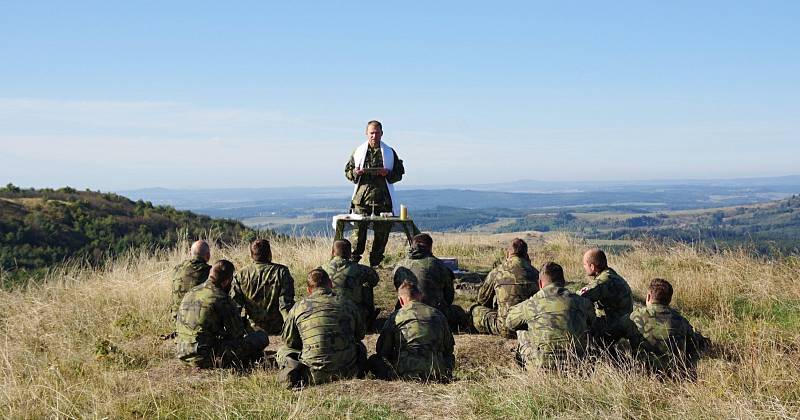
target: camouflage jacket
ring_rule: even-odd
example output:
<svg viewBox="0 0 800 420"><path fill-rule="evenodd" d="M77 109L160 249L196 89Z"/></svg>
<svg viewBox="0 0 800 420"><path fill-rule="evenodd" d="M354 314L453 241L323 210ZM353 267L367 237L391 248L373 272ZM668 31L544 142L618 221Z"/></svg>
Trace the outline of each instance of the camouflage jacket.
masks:
<svg viewBox="0 0 800 420"><path fill-rule="evenodd" d="M596 307L596 315L599 317L604 316L611 320L627 319L633 308L633 301L631 289L626 281L611 268L608 268L597 275L593 281L588 285L580 290L579 294L584 297L592 301Z"/></svg>
<svg viewBox="0 0 800 420"><path fill-rule="evenodd" d="M394 368L398 376L402 378L427 379L439 380L451 378L455 363L454 352L454 339L445 316L439 310L420 302L412 302L391 314L384 325L376 345L376 353L387 360Z"/></svg>
<svg viewBox="0 0 800 420"><path fill-rule="evenodd" d="M539 273L527 260L517 256L512 256L488 274L484 283L478 292L477 303L484 306L498 311L498 319L504 325L509 309L513 306L531 297L539 290L538 281Z"/></svg>
<svg viewBox="0 0 800 420"><path fill-rule="evenodd" d="M225 291L210 281L206 281L187 292L182 301L178 312L176 324L176 354L180 359L190 363L196 364L210 357L213 350L220 341L242 338L249 331L245 321L240 315L239 308Z"/></svg>
<svg viewBox="0 0 800 420"><path fill-rule="evenodd" d="M268 331L279 329L289 311L294 304L294 281L287 267L279 264L256 262L245 267L235 274L232 289L232 295L237 304L244 308L248 318L255 328Z"/></svg>
<svg viewBox="0 0 800 420"><path fill-rule="evenodd" d="M211 268L202 257L194 257L184 261L174 268L172 276L172 296L171 317L175 320L182 300L185 294L193 288L207 280Z"/></svg>
<svg viewBox="0 0 800 420"><path fill-rule="evenodd" d="M451 305L454 299L454 274L443 262L430 253L424 253L414 249L409 256L397 265L393 273L393 281L396 289L405 280L415 282L423 295L422 302L443 311Z"/></svg>
<svg viewBox="0 0 800 420"><path fill-rule="evenodd" d="M353 377L358 369L358 347L365 334L365 328L358 309L350 300L337 294L330 289L320 288L296 304L289 313L283 328L282 338L287 348L300 353L300 361L309 367L314 383L324 383L339 377Z"/></svg>
<svg viewBox="0 0 800 420"><path fill-rule="evenodd" d="M650 304L645 307L638 308L630 316L628 335L632 348L637 352L637 356L655 370L666 372L682 368L690 368L698 358L700 348L706 339L696 332L688 321L677 311L664 304Z"/></svg>
<svg viewBox="0 0 800 420"><path fill-rule="evenodd" d="M360 177L355 175L356 165L352 154L345 167L345 174L346 178L358 186L352 204L356 206L365 207L373 203L379 205L391 208L392 204L386 181L393 184L400 181L404 174L403 162L395 151L393 169L386 178L371 174L365 174ZM364 163L364 168L384 168L382 153L379 148L368 147Z"/></svg>
<svg viewBox="0 0 800 420"><path fill-rule="evenodd" d="M506 321L506 326L511 330L527 330L527 334L531 347L537 349L544 354L555 354L573 350L581 355L586 346L588 332L595 318L595 313L592 303L588 300L571 292L565 288L551 284L546 286L529 299L510 308Z"/></svg>
<svg viewBox="0 0 800 420"><path fill-rule="evenodd" d="M374 309L374 302L367 302L369 294L364 290L373 288L379 283L379 277L376 271L371 268L343 258L335 255L326 265L322 267L328 274L332 281L334 291L348 298L359 307L370 306Z"/></svg>

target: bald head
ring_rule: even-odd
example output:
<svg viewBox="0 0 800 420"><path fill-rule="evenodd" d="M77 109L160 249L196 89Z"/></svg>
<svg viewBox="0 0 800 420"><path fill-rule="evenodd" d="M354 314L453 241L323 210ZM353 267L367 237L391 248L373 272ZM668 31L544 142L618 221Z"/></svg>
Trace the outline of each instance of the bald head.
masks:
<svg viewBox="0 0 800 420"><path fill-rule="evenodd" d="M345 259L351 259L351 244L349 240L344 239L342 240L336 240L333 245L332 251L332 255L335 256L341 257Z"/></svg>
<svg viewBox="0 0 800 420"><path fill-rule="evenodd" d="M608 268L606 253L598 248L593 248L586 251L583 257L583 266L587 275L592 276L596 276Z"/></svg>
<svg viewBox="0 0 800 420"><path fill-rule="evenodd" d="M199 257L203 259L207 262L209 261L211 256L209 244L203 240L198 240L193 243L191 247L191 253L193 257Z"/></svg>

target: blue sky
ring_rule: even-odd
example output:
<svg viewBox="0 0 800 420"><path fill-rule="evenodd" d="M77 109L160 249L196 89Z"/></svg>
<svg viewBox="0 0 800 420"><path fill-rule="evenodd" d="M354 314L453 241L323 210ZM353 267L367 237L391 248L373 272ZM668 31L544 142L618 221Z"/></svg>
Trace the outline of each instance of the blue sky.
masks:
<svg viewBox="0 0 800 420"><path fill-rule="evenodd" d="M384 122L386 142L394 146L407 165L406 185L498 182L517 179L586 180L743 177L800 174L800 2L673 1L557 2L194 2L38 2L4 1L0 9L0 181L25 186L71 186L104 190L146 187L255 187L344 184L342 170L349 153L362 141L365 121L378 118Z"/></svg>

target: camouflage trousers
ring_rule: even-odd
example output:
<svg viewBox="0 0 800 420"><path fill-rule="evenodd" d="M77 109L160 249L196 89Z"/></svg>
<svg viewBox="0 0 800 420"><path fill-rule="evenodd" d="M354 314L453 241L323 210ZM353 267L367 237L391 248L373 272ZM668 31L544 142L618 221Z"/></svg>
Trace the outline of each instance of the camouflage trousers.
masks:
<svg viewBox="0 0 800 420"><path fill-rule="evenodd" d="M354 378L354 377L363 378L367 371L367 350L363 343L359 343L356 365L332 371L322 370L315 371L301 361L301 352L284 346L279 349L276 355L276 361L280 370L277 377L278 381L289 389L296 388L301 388L317 384L321 384L338 380Z"/></svg>
<svg viewBox="0 0 800 420"><path fill-rule="evenodd" d="M391 227L385 224L373 224L372 228L374 233L373 241L369 259L371 267L377 266L383 261L385 250L391 230ZM351 238L351 243L355 245L352 254L352 260L358 262L365 250L368 230L367 226L357 225L353 231ZM372 213L372 208L357 206L354 207L355 214L368 215ZM386 212L392 212L391 205L387 206L376 206L375 213Z"/></svg>
<svg viewBox="0 0 800 420"><path fill-rule="evenodd" d="M541 369L549 371L561 371L575 368L583 358L585 352L584 348L568 343L562 343L546 345L537 344L530 341L528 331L517 331L518 345L515 358L519 366L527 370L536 369Z"/></svg>
<svg viewBox="0 0 800 420"><path fill-rule="evenodd" d="M189 365L201 368L227 368L232 367L245 368L264 358L264 350L269 342L267 335L260 331L256 331L238 339L220 340L210 345L199 345L195 343L184 343L179 340L177 344L177 354L178 358Z"/></svg>
<svg viewBox="0 0 800 420"><path fill-rule="evenodd" d="M512 339L516 338L515 332L507 329L505 325L505 319L499 317L497 310L491 309L481 305L474 305L470 311L469 317L475 330L481 334L497 335Z"/></svg>
<svg viewBox="0 0 800 420"><path fill-rule="evenodd" d="M282 331L283 325L283 318L280 313L276 313L269 317L269 319L259 320L257 321L251 320L251 325L254 329L263 331L268 335L280 335Z"/></svg>

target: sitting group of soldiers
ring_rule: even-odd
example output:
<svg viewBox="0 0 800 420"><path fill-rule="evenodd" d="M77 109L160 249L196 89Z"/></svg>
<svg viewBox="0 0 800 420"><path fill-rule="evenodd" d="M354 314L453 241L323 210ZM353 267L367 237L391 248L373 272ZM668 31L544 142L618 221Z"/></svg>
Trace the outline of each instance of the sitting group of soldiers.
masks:
<svg viewBox="0 0 800 420"><path fill-rule="evenodd" d="M307 297L295 303L294 281L287 267L273 262L269 241L260 239L249 245L253 263L236 272L232 263L222 259L209 266L210 250L208 243L199 240L192 245L192 258L176 267L173 279L173 318L176 324L176 357L194 367L247 367L264 360L268 336L280 333L284 343L275 356L281 383L293 388L370 374L381 379L414 379L446 382L452 379L455 364L453 332L468 332L497 335L517 340L516 359L523 368L564 369L596 351L615 355L620 339L627 339L634 356L656 375L692 375L701 348L707 340L694 331L686 319L669 306L673 287L664 279L655 279L650 283L645 306L634 311L632 291L625 280L608 266L604 252L596 248L586 252L583 259L584 270L594 280L576 294L567 288L562 266L547 261L538 271L531 265L526 242L516 238L507 249L507 258L489 273L468 313L454 303L454 273L432 253L432 236L422 233L413 238L410 255L395 267L392 277L398 299L395 309L378 328L373 289L380 281L376 270L352 261L350 241L335 241L330 262L308 273L306 285ZM379 333L374 355L370 356L361 340L374 327Z"/></svg>

